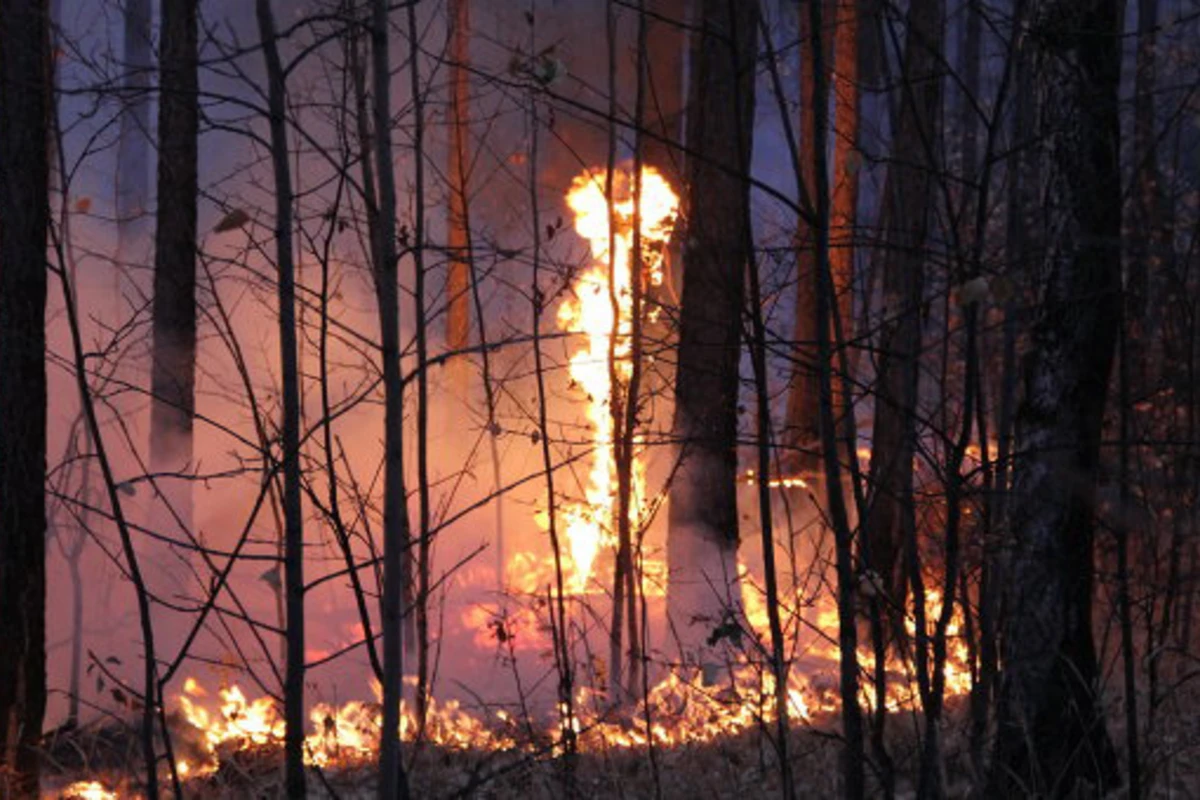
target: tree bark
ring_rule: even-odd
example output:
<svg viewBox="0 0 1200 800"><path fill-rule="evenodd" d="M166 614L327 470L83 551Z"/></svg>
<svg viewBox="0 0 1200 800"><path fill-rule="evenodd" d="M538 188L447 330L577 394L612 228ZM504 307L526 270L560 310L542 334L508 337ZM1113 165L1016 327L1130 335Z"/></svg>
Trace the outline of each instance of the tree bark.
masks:
<svg viewBox="0 0 1200 800"><path fill-rule="evenodd" d="M843 331L852 332L855 328L853 317L853 290L855 245L861 157L859 150L859 79L861 62L859 0L838 0L834 25L833 87L835 94L833 189L831 213L830 265L840 324ZM852 375L842 375L835 383L834 409L840 414L841 395L850 393ZM855 351L851 351L849 363L853 364ZM836 346L846 347L846 342L835 342Z"/></svg>
<svg viewBox="0 0 1200 800"><path fill-rule="evenodd" d="M470 249L468 196L469 79L470 0L450 0L448 8L450 75L450 111L451 139L449 153L448 179L450 183L450 203L448 223L448 249L446 347L449 352L463 351L470 346L471 256ZM465 356L452 359L450 372L456 388L462 394L467 388L469 360Z"/></svg>
<svg viewBox="0 0 1200 800"><path fill-rule="evenodd" d="M196 312L196 249L198 188L197 167L198 151L197 0L163 0L160 57L160 97L157 223L155 237L150 463L153 474L186 472L192 460L195 406ZM192 484L186 477L158 477L154 483L169 505L172 532L180 526L186 535L192 527Z"/></svg>
<svg viewBox="0 0 1200 800"><path fill-rule="evenodd" d="M904 546L915 546L915 524L912 493L922 321L923 271L931 208L934 201L935 140L941 104L942 0L912 4L908 15L899 109L881 215L884 219L883 266L883 318L880 328L870 471L871 493L863 528L869 542L870 565L886 595L885 607L890 609L889 633L902 636L906 593L902 554Z"/></svg>
<svg viewBox="0 0 1200 800"><path fill-rule="evenodd" d="M813 222L815 269L817 288L816 321L818 400L820 451L828 516L835 538L835 564L837 579L839 686L844 744L840 756L843 777L842 796L848 800L861 800L865 794L865 779L862 712L859 703L859 671L856 621L856 601L858 594L858 574L854 563L853 538L841 476L841 466L836 449L837 424L834 406L834 378L833 365L836 299L830 259L830 193L827 167L828 87L825 50L822 39L817 38L811 51L814 77L814 163ZM812 2L807 8L811 29L823 28L822 4ZM882 764L885 794L891 791L890 764ZM856 479L855 483L856 505L860 503Z"/></svg>
<svg viewBox="0 0 1200 800"><path fill-rule="evenodd" d="M737 608L736 555L738 540L736 477L741 316L744 308L744 273L752 258L748 222L749 184L747 179L751 153L758 21L758 2L703 1L696 24L691 53L691 86L687 141L695 156L687 159L687 224L675 399L674 433L680 460L670 488L668 559L670 565L668 615L687 658L702 656L704 641L731 608Z"/></svg>
<svg viewBox="0 0 1200 800"><path fill-rule="evenodd" d="M145 252L132 252L146 231L145 223L149 198L150 88L153 65L151 44L152 0L125 0L123 15L123 105L119 126L116 177L116 206L118 227L117 268L122 270L131 258L140 258ZM119 290L122 280L118 272L116 284Z"/></svg>
<svg viewBox="0 0 1200 800"><path fill-rule="evenodd" d="M5 0L0 6L0 172L0 377L0 543L0 723L0 798L38 795L40 738L46 702L45 644L46 424L45 310L47 289L46 240L49 222L49 171L48 126L51 98L48 10L44 0Z"/></svg>
<svg viewBox="0 0 1200 800"><path fill-rule="evenodd" d="M996 751L991 787L993 796L1018 791L1066 796L1078 791L1098 794L1120 782L1097 693L1099 673L1092 629L1094 502L1103 416L1121 316L1120 201L1118 91L1120 63L1118 0L1061 1L1045 9L1037 39L1046 58L1045 86L1052 87L1043 112L1055 127L1056 189L1069 213L1065 244L1056 258L1034 330L1023 401L1018 417L1018 457L1011 514L1015 541L1009 576Z"/></svg>
<svg viewBox="0 0 1200 800"><path fill-rule="evenodd" d="M304 555L300 462L300 400L295 287L295 266L292 242L292 189L286 127L286 78L280 58L270 0L257 0L256 9L268 78L269 125L276 205L275 210L276 266L278 273L278 292L283 414L281 447L284 482L284 555L286 606L286 667L284 687L286 791L289 798L301 798L307 795L303 757L305 721L304 708L305 636L303 561Z"/></svg>
<svg viewBox="0 0 1200 800"><path fill-rule="evenodd" d="M389 39L389 8L386 0L373 0L370 26L373 75L375 170L377 174L379 203L373 243L376 293L381 329L381 354L384 386L385 424L383 583L381 611L383 634L383 704L379 770L380 797L384 800L406 800L409 794L400 745L400 707L403 685L403 606L408 580L405 555L411 545L403 464L403 379L401 371L398 258L396 236L396 194L394 168L392 161Z"/></svg>
<svg viewBox="0 0 1200 800"><path fill-rule="evenodd" d="M431 502L428 469L428 359L425 296L426 273L424 254L424 102L422 98L419 73L420 37L414 5L408 5L407 16L410 48L409 53L410 94L413 112L414 185L413 202L415 213L412 251L414 270L414 305L418 395L417 414L417 473L419 504L418 517L418 583L416 611L418 669L416 692L416 708L419 725L424 727L429 691L429 670L430 640L428 615L432 558L430 522Z"/></svg>
<svg viewBox="0 0 1200 800"><path fill-rule="evenodd" d="M819 370L816 347L816 326L818 295L814 226L800 219L796 235L797 289L795 312L794 359L783 434L784 470L812 475L820 469ZM821 0L822 30L814 30L810 14L801 7L799 23L802 52L800 68L801 78L799 136L801 173L804 185L803 196L811 197L815 189L815 166L816 129L815 87L818 78L811 55L819 34L821 51L826 54L832 53L834 0ZM827 83L835 59L826 57L823 61L825 73L819 78ZM831 268L838 284L837 269L844 264L836 263L831 249ZM834 401L835 414L840 404Z"/></svg>
<svg viewBox="0 0 1200 800"><path fill-rule="evenodd" d="M653 43L644 54L646 62L645 134L640 138L643 163L661 173L674 188L681 185L684 161L680 145L683 137L684 103L684 60L686 48L686 26L688 22L688 0L647 0L642 16L645 21L647 41Z"/></svg>

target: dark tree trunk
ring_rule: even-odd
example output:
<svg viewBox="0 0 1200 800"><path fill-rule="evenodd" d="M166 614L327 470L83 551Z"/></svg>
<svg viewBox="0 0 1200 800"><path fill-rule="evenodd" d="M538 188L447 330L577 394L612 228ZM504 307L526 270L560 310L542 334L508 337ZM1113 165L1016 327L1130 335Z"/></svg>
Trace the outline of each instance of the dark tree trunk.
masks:
<svg viewBox="0 0 1200 800"><path fill-rule="evenodd" d="M198 113L197 96L197 0L163 0L160 58L160 98L158 181L158 206L155 245L153 317L152 396L150 446L152 473L181 473L188 469L192 458L195 405L196 308L197 162ZM171 506L171 519L190 531L192 520L192 486L186 478L159 478L155 483Z"/></svg>
<svg viewBox="0 0 1200 800"><path fill-rule="evenodd" d="M909 10L898 114L881 215L884 221L882 260L883 291L870 467L871 490L863 530L869 541L870 568L878 577L892 621L888 626L893 634L901 633L905 595L903 548L916 537L912 492L918 393L918 363L921 346L923 279L925 249L934 198L935 140L941 105L942 0L914 3Z"/></svg>
<svg viewBox="0 0 1200 800"><path fill-rule="evenodd" d="M1052 265L1026 369L1025 395L1018 417L1018 457L1011 514L1015 543L1009 576L1002 676L992 794L1005 796L1014 791L1065 796L1077 791L1096 793L1120 781L1097 692L1099 675L1092 630L1094 501L1103 415L1121 316L1121 284L1118 89L1120 64L1118 0L1062 0L1046 10L1037 39L1045 55L1047 100L1044 112L1056 131L1057 190L1070 214L1065 243Z"/></svg>
<svg viewBox="0 0 1200 800"><path fill-rule="evenodd" d="M283 414L281 451L284 482L284 556L286 603L286 669L284 687L286 791L289 798L306 797L306 787L303 754L305 723L304 708L305 635L303 561L303 525L301 501L300 446L300 401L295 285L295 266L292 242L292 194L286 126L286 79L280 58L270 0L257 0L256 9L267 69L271 150L274 177L275 207L276 267L278 273L278 292Z"/></svg>
<svg viewBox="0 0 1200 800"><path fill-rule="evenodd" d="M379 767L379 795L382 800L403 800L409 796L401 750L399 732L403 672L404 600L408 592L408 574L404 557L411 546L403 466L403 383L400 360L399 284L396 233L396 189L391 144L391 129L389 35L389 8L386 0L372 0L370 21L374 107L374 156L378 185L378 210L372 243L376 294L381 326L381 354L385 401L384 459L383 582L381 617L383 648L382 724Z"/></svg>
<svg viewBox="0 0 1200 800"><path fill-rule="evenodd" d="M644 54L646 62L645 113L644 125L646 132L640 139L644 165L658 170L673 187L680 187L684 161L680 145L683 136L684 68L689 0L647 0L643 14L649 46Z"/></svg>
<svg viewBox="0 0 1200 800"><path fill-rule="evenodd" d="M38 795L39 746L46 701L45 647L46 427L45 309L47 289L46 241L49 218L49 180L48 125L51 97L47 4L42 0L5 0L0 5L0 317L0 469L0 663L0 798Z"/></svg>
<svg viewBox="0 0 1200 800"><path fill-rule="evenodd" d="M117 154L116 195L118 230L117 262L119 270L130 260L138 261L145 253L146 217L149 193L150 95L152 64L151 30L152 26L152 0L125 0L123 14L123 90ZM116 286L121 286L119 273Z"/></svg>
<svg viewBox="0 0 1200 800"><path fill-rule="evenodd" d="M424 105L420 83L418 42L420 37L414 6L409 5L407 15L410 47L409 70L413 117L414 179L413 203L415 216L412 251L414 270L414 306L418 393L417 416L417 473L419 505L416 623L417 629L417 667L416 706L419 725L424 726L429 690L429 671L430 641L428 617L432 560L430 521L431 517L431 503L428 467L428 390L427 327L425 300L426 275L424 253ZM381 158L380 177L384 177L384 166Z"/></svg>
<svg viewBox="0 0 1200 800"><path fill-rule="evenodd" d="M738 528L736 490L740 338L745 269L750 262L748 220L749 182L758 22L758 2L703 1L696 24L691 55L691 86L687 140L694 157L688 158L684 273L675 399L674 435L678 444L679 465L670 488L668 558L671 570L668 589L670 621L686 652L693 656L730 606L737 606L736 559Z"/></svg>
<svg viewBox="0 0 1200 800"><path fill-rule="evenodd" d="M1134 102L1133 144L1135 185L1130 210L1129 229L1134 236L1132 257L1129 262L1128 297L1126 307L1130 315L1128 322L1132 336L1130 343L1136 345L1145 323L1153 276L1169 248L1169 232L1165 226L1166 202L1159 172L1156 112L1158 0L1138 0L1138 20ZM1130 367L1135 367L1134 378L1145 378L1136 348Z"/></svg>

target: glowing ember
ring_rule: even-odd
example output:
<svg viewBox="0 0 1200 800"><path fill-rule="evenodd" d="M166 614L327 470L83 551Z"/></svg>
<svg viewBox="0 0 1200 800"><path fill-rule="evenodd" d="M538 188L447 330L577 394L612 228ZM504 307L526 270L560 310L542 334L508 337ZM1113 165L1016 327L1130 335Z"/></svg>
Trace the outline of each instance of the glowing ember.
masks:
<svg viewBox="0 0 1200 800"><path fill-rule="evenodd" d="M575 215L575 229L589 244L594 265L580 276L574 287L574 297L561 305L557 319L561 329L583 334L585 344L570 357L569 376L588 396L587 416L594 448L584 501L564 509L571 568L571 592L584 592L599 551L614 541L616 494L613 408L632 372L633 297L635 277L656 286L662 279L662 255L675 223L678 198L664 178L652 168L642 169L639 213L643 276L634 276L633 231L635 212L634 177L624 172L614 176L613 199L605 197L605 171L589 171L575 178L566 202ZM635 525L641 516L645 485L644 466L634 461L630 516Z"/></svg>
<svg viewBox="0 0 1200 800"><path fill-rule="evenodd" d="M117 800L118 793L107 790L99 781L78 781L65 788L59 796L65 800Z"/></svg>
<svg viewBox="0 0 1200 800"><path fill-rule="evenodd" d="M771 488L801 488L805 489L810 488L809 483L804 479L798 476L787 476L785 477L777 477L769 479L767 485ZM755 470L747 470L742 480L749 485L756 485L757 481Z"/></svg>

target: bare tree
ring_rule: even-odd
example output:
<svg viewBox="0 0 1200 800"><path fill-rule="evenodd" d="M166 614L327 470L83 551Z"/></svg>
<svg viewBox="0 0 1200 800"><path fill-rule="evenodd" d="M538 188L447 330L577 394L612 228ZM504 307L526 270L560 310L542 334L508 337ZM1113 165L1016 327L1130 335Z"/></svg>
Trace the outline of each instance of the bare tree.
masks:
<svg viewBox="0 0 1200 800"><path fill-rule="evenodd" d="M411 543L407 513L403 458L403 381L400 362L398 259L395 230L396 200L394 168L392 163L389 42L389 9L386 0L373 0L370 24L374 99L374 163L378 184L377 224L372 231L372 252L381 334L381 356L385 398L384 447L383 594L381 604L381 620L383 639L383 705L380 753L380 797L386 800L405 800L408 796L408 785L400 750L400 707L403 684L403 606L407 582L405 553Z"/></svg>
<svg viewBox="0 0 1200 800"><path fill-rule="evenodd" d="M270 137L275 196L276 269L278 273L278 305L283 407L281 458L284 483L284 557L286 601L286 671L284 684L286 788L289 798L305 797L306 789L303 755L305 718L304 709L305 636L304 594L304 553L300 453L300 383L298 361L292 203L293 199L286 124L286 77L280 57L270 0L256 0L256 12L267 70Z"/></svg>

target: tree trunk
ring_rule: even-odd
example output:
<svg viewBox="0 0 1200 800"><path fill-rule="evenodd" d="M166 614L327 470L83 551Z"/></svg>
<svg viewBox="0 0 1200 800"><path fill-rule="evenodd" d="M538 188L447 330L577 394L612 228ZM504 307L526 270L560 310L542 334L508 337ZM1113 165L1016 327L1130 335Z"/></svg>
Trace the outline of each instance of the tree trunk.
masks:
<svg viewBox="0 0 1200 800"><path fill-rule="evenodd" d="M116 176L116 205L118 228L117 269L121 270L131 262L139 262L147 243L142 240L146 232L146 216L149 199L150 86L153 66L151 44L152 0L126 0L123 13L124 35L122 97L123 108L120 116ZM115 286L120 290L122 274L118 271Z"/></svg>
<svg viewBox="0 0 1200 800"><path fill-rule="evenodd" d="M305 635L303 561L303 526L301 502L299 374L295 301L295 267L292 243L292 194L286 125L286 80L279 54L270 0L257 0L256 8L268 78L269 117L275 197L276 268L278 272L278 292L283 414L281 451L284 482L284 556L286 603L286 667L284 691L286 790L289 798L305 797L306 789L303 755L305 722L304 708Z"/></svg>
<svg viewBox="0 0 1200 800"><path fill-rule="evenodd" d="M855 245L861 157L858 147L859 131L859 86L860 64L863 58L860 47L859 0L838 0L834 32L833 86L835 94L835 115L834 170L831 221L830 265L841 329L847 333L853 332L853 288ZM851 392L851 375L843 375L834 384L834 414L841 414L841 395ZM849 362L853 365L855 351L851 351ZM835 342L836 346L845 346L846 342Z"/></svg>
<svg viewBox="0 0 1200 800"><path fill-rule="evenodd" d="M696 25L691 56L692 85L687 141L695 156L687 162L687 225L675 400L674 434L678 445L679 464L670 487L668 554L670 569L668 592L670 621L687 659L702 655L705 639L720 623L727 610L739 606L736 577L738 530L736 489L740 338L745 269L750 262L748 221L749 185L748 180L753 128L754 66L757 55L758 3L703 0Z"/></svg>
<svg viewBox="0 0 1200 800"><path fill-rule="evenodd" d="M47 289L46 242L49 220L49 181L48 124L51 100L48 11L45 0L5 0L0 6L0 166L0 377L0 525L0 705L0 798L38 795L40 738L46 702L45 646L46 424L45 310Z"/></svg>
<svg viewBox="0 0 1200 800"><path fill-rule="evenodd" d="M1157 153L1157 132L1156 113L1158 0L1138 0L1138 21L1134 100L1133 151L1135 159L1135 184L1130 211L1130 224L1128 228L1135 236L1133 255L1129 262L1128 297L1126 307L1130 315L1130 344L1135 346L1131 367L1137 366L1136 379L1145 377L1136 348L1147 314L1152 275L1169 248L1164 224L1166 199L1162 190Z"/></svg>
<svg viewBox="0 0 1200 800"><path fill-rule="evenodd" d="M891 610L890 634L901 635L906 596L902 552L905 546L915 546L915 524L912 500L913 460L915 449L925 248L934 196L935 140L941 105L942 0L912 4L908 15L900 101L892 147L893 156L884 189L883 291L870 467L871 495L863 528L869 540L870 566L885 593L885 607Z"/></svg>
<svg viewBox="0 0 1200 800"><path fill-rule="evenodd" d="M816 346L816 327L818 292L815 264L815 233L812 225L801 220L796 234L797 290L795 313L795 346L793 367L782 439L785 471L814 475L820 468L820 438L818 368ZM821 18L829 22L815 32L809 13L801 7L799 23L802 52L799 140L801 173L803 181L802 196L811 198L815 190L816 109L814 100L817 77L811 55L817 34L821 37L821 53L830 54L833 35L833 0L822 0ZM823 59L825 72L820 79L827 82L834 58ZM835 275L838 266L831 252L831 265ZM835 413L840 404L834 402Z"/></svg>
<svg viewBox="0 0 1200 800"><path fill-rule="evenodd" d="M411 546L403 468L403 381L400 362L399 284L396 233L396 195L391 139L389 32L389 10L387 0L373 0L370 26L372 47L375 158L379 203L372 245L375 274L375 287L381 327L381 354L385 400L385 448L382 617L383 647L382 725L379 767L379 796L385 800L407 800L408 788L400 746L400 707L403 685L403 605L408 583L405 556Z"/></svg>
<svg viewBox="0 0 1200 800"><path fill-rule="evenodd" d="M428 613L432 564L431 533L430 529L431 505L428 465L428 359L425 296L426 273L424 255L424 103L421 92L419 68L419 33L414 5L409 5L407 15L410 47L409 70L413 114L414 184L413 203L415 210L412 252L414 268L414 305L418 392L417 417L417 475L419 500L418 523L418 582L416 611L418 668L416 692L416 707L418 720L423 729L428 700L430 641ZM380 178L385 172L381 163Z"/></svg>
<svg viewBox="0 0 1200 800"><path fill-rule="evenodd" d="M680 187L684 160L679 145L683 137L684 65L688 0L648 0L642 13L645 20L647 41L653 43L644 54L646 65L645 132L640 139L644 165L658 170L673 187Z"/></svg>
<svg viewBox="0 0 1200 800"><path fill-rule="evenodd" d="M1044 50L1047 86L1056 89L1043 109L1056 131L1057 192L1070 215L1065 242L1053 266L1035 328L1018 428L1019 451L1011 512L1015 545L1009 576L1002 679L992 795L1006 795L1016 790L1065 796L1077 791L1099 793L1117 783L1116 762L1097 694L1099 674L1092 630L1094 501L1103 415L1121 315L1119 127L1120 19L1117 0L1062 0L1048 9L1036 40Z"/></svg>
<svg viewBox="0 0 1200 800"><path fill-rule="evenodd" d="M856 621L856 602L858 595L858 575L854 564L853 539L841 476L841 466L836 449L837 424L834 406L833 337L836 299L830 259L830 195L826 153L828 121L828 85L824 42L819 38L814 40L810 58L813 63L814 163L813 221L815 276L817 286L816 323L818 402L820 450L828 518L834 533L838 623L839 687L844 744L840 755L843 782L841 795L849 800L861 800L865 794L865 779L862 712L859 703L859 671ZM812 2L807 9L811 30L823 28L822 4ZM884 793L891 793L890 764L881 764ZM859 499L856 479L856 504L861 505Z"/></svg>
<svg viewBox="0 0 1200 800"><path fill-rule="evenodd" d="M468 198L469 76L470 0L449 0L448 9L450 76L450 110L451 140L449 150L448 179L450 183L448 230L448 248L446 349L451 352L463 351L470 346L471 257L470 248ZM451 359L450 372L456 390L463 395L468 390L469 360L463 356Z"/></svg>
<svg viewBox="0 0 1200 800"><path fill-rule="evenodd" d="M160 98L157 224L155 238L150 466L154 474L172 473L179 475L191 467L195 405L196 310L197 162L198 152L197 11L196 0L163 0L160 60ZM192 530L192 483L185 477L158 477L154 482L170 510L163 518L170 521L165 532L186 534Z"/></svg>

